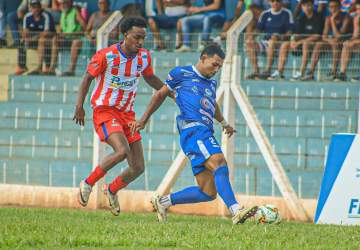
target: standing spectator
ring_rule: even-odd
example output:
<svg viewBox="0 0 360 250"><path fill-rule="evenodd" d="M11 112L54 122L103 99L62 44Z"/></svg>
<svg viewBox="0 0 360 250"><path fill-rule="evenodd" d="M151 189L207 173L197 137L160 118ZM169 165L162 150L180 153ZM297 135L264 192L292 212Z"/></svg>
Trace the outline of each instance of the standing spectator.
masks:
<svg viewBox="0 0 360 250"><path fill-rule="evenodd" d="M202 33L201 37L202 41L199 50L203 50L204 46L208 42L212 27L217 24L222 24L225 19L225 11L224 4L223 0L203 0L205 6L199 7L189 7L188 12L189 16L180 19L182 29L183 39L183 44L178 44L179 48L175 51L180 52L184 52L191 51L190 44L190 34L194 28L202 28Z"/></svg>
<svg viewBox="0 0 360 250"><path fill-rule="evenodd" d="M356 15L353 19L353 31L352 38L349 40L344 42L341 55L341 62L340 73L338 77L337 76L337 80L341 81L345 81L347 80L346 73L347 68L351 55L352 52L359 52L360 46L360 0L356 0L356 5L355 3L356 11Z"/></svg>
<svg viewBox="0 0 360 250"><path fill-rule="evenodd" d="M314 8L315 12L316 12L324 16L325 16L326 12L326 8L328 3L328 0L314 0ZM298 3L295 9L294 13L294 17L297 18L302 12L301 0L297 0Z"/></svg>
<svg viewBox="0 0 360 250"><path fill-rule="evenodd" d="M96 43L96 33L98 29L102 26L111 15L111 13L109 10L109 5L108 0L98 0L98 3L99 11L92 14L87 25L85 34L88 39L91 43L95 45Z"/></svg>
<svg viewBox="0 0 360 250"><path fill-rule="evenodd" d="M19 29L18 25L23 19L26 13L28 12L29 8L29 0L23 0L16 11L11 12L7 14L7 22L10 27L10 28L12 35L13 41L13 45L10 46L12 47L18 47L20 43L20 38ZM48 0L42 0L41 3L42 7L47 6L48 2Z"/></svg>
<svg viewBox="0 0 360 250"><path fill-rule="evenodd" d="M332 68L330 74L330 80L334 80L336 77L338 61L339 61L341 50L341 44L345 37L344 35L348 32L350 25L351 20L348 14L340 11L340 0L329 0L329 6L330 16L326 17L324 31L323 30L322 40L316 43L312 57L311 64L309 72L302 80L314 80L314 75L315 69L320 57L322 50L331 48L332 54Z"/></svg>
<svg viewBox="0 0 360 250"><path fill-rule="evenodd" d="M257 25L257 30L265 34L264 39L257 43L254 38L252 39L247 39L247 51L248 57L253 68L254 72L246 77L249 79L260 79L258 78L266 79L270 77L270 73L275 53L281 43L282 42L288 40L293 28L294 23L291 11L287 9L282 7L282 3L281 0L271 0L271 9L263 11L263 12L260 16L259 21ZM259 68L257 60L257 52L263 52L266 51L267 61L265 69L263 73L259 74Z"/></svg>
<svg viewBox="0 0 360 250"><path fill-rule="evenodd" d="M75 75L76 64L78 56L80 52L82 46L82 42L81 37L86 27L86 23L81 16L80 12L77 8L73 6L72 0L61 0L61 5L62 9L60 21L60 26L61 32L53 38L52 47L52 54L51 63L50 74L55 74L55 69L57 65L57 60L59 47L63 49L70 47L71 55L69 69L61 74L67 76L71 76Z"/></svg>
<svg viewBox="0 0 360 250"><path fill-rule="evenodd" d="M300 72L296 72L292 79L295 80L299 80L305 76L305 72L309 54L315 42L321 40L321 34L323 30L324 22L322 15L314 11L313 0L301 0L301 7L304 14L297 18L295 25L295 33L291 41L287 41L282 44L280 48L279 60L278 65L278 70L274 72L269 80L285 79L283 75L288 54L290 49L295 55L302 54L302 60L300 70Z"/></svg>
<svg viewBox="0 0 360 250"><path fill-rule="evenodd" d="M221 34L220 33L220 38L223 40L227 39L226 38L226 34L229 29L234 22L241 16L242 11L244 7L243 8L244 4L246 9L250 8L247 6L248 2L243 0L238 0L235 11L234 16L235 17L231 20L226 20L224 23Z"/></svg>
<svg viewBox="0 0 360 250"><path fill-rule="evenodd" d="M29 0L30 6L30 12L24 16L23 25L23 34L22 32L23 39L18 50L18 65L15 74L18 75L23 74L27 70L26 65L26 49L33 48L37 47L38 51L38 65L36 69L28 74L39 74L43 73L43 61L45 61L45 65L46 67L44 73L46 73L49 71L50 61L50 50L45 52L46 48L50 48L51 44L51 38L55 31L54 23L51 14L42 9L41 5L40 0Z"/></svg>
<svg viewBox="0 0 360 250"><path fill-rule="evenodd" d="M148 18L148 22L154 38L154 42L156 49L161 50L165 48L164 44L160 37L159 28L168 29L172 29L177 27L178 20L186 15L189 4L189 0L157 0L156 2L157 6L158 14L159 15ZM181 30L179 31L180 35L181 35Z"/></svg>

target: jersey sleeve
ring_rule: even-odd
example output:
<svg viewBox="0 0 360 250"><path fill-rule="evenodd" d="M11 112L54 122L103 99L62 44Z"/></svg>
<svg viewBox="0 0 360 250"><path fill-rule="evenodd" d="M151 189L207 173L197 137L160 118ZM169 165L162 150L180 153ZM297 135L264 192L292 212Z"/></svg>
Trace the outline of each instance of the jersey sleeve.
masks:
<svg viewBox="0 0 360 250"><path fill-rule="evenodd" d="M179 83L180 83L179 70L178 68L173 68L168 75L167 80L166 78L165 83L172 92Z"/></svg>
<svg viewBox="0 0 360 250"><path fill-rule="evenodd" d="M260 16L257 24L257 29L261 30L259 31L264 31L265 27L265 21L266 19L264 11Z"/></svg>
<svg viewBox="0 0 360 250"><path fill-rule="evenodd" d="M142 71L142 75L145 76L150 76L154 75L154 71L153 70L151 60L152 62L151 57L151 56L149 52L150 51L145 52L147 53L147 61L148 63L146 68Z"/></svg>
<svg viewBox="0 0 360 250"><path fill-rule="evenodd" d="M106 61L105 54L100 52L97 52L91 59L91 60L87 68L87 72L94 77L96 77L100 74L106 70Z"/></svg>

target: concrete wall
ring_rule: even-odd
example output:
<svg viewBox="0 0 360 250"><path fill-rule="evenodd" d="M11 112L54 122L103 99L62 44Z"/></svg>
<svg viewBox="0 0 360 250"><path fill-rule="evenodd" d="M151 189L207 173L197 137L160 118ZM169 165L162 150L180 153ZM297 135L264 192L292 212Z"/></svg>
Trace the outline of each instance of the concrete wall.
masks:
<svg viewBox="0 0 360 250"><path fill-rule="evenodd" d="M10 205L13 206L31 206L38 207L61 208L81 208L77 201L78 188L61 188L55 187L33 186L18 185L0 184L0 206ZM149 212L153 211L150 201L153 192L147 191L141 191L125 190L119 192L121 210L127 212ZM180 205L171 207L170 212L181 214L203 215L212 216L221 216L224 209L224 206L221 199L219 198L214 201L207 203L188 205ZM290 213L286 206L283 198L277 197L253 196L236 195L241 205L248 206L252 205L273 204L279 209L281 215L284 220L292 220ZM313 199L303 199L302 201L310 218L313 220L317 202ZM90 200L88 208L93 210L96 206L90 196ZM100 208L106 208L107 202L103 196Z"/></svg>

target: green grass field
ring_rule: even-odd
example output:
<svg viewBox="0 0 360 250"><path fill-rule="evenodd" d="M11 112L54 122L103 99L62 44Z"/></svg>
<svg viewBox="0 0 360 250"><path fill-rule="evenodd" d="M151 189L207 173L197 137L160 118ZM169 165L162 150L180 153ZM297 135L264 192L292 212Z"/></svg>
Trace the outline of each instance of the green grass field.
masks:
<svg viewBox="0 0 360 250"><path fill-rule="evenodd" d="M0 208L0 248L17 249L29 248L34 249L80 248L85 249L93 248L134 249L156 249L161 248L184 249L190 248L201 249L359 249L360 239L360 227L316 225L285 222L279 225L259 225L249 222L243 225L233 226L229 220L212 217L190 216L181 216L170 214L168 224L157 224L155 214L142 214L124 213L117 217L112 216L108 211L95 211L64 209L12 208Z"/></svg>

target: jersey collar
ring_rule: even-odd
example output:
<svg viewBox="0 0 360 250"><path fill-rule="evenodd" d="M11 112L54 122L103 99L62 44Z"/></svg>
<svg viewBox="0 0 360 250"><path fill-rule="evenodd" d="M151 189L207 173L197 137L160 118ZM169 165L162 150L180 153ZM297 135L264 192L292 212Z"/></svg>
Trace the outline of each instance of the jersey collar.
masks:
<svg viewBox="0 0 360 250"><path fill-rule="evenodd" d="M198 76L207 80L211 80L208 78L207 78L200 73L193 64L192 67L193 70Z"/></svg>
<svg viewBox="0 0 360 250"><path fill-rule="evenodd" d="M134 56L127 56L123 50L121 49L121 45L122 43L123 45L124 41L119 41L121 42L117 43L117 48L120 53L124 58L128 59L132 59L136 57L136 55Z"/></svg>

